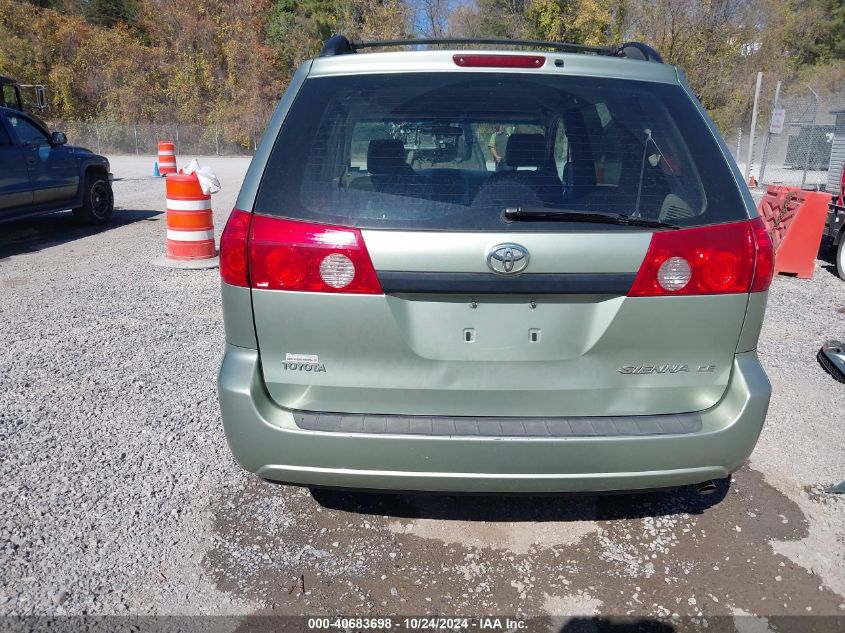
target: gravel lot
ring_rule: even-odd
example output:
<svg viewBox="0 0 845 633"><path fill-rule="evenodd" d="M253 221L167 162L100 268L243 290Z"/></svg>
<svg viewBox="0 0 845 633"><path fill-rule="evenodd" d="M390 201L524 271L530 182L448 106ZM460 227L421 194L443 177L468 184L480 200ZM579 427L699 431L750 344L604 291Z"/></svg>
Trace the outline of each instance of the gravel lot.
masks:
<svg viewBox="0 0 845 633"><path fill-rule="evenodd" d="M0 377L0 615L125 614L396 614L645 615L710 617L739 616L730 625L738 631L796 630L791 615L827 615L841 619L802 619L825 631L845 626L845 497L822 493L822 488L845 479L845 387L826 375L814 358L824 338L845 336L845 284L834 276L831 263L819 260L813 281L779 277L773 285L759 352L775 388L770 413L757 450L729 487L705 498L688 489L643 495L521 498L321 494L315 498L307 490L265 483L241 471L231 458L220 425L214 381L223 345L217 271L179 271L150 265L164 250L164 183L151 177L152 157L114 157L116 222L101 230L77 228L68 213L0 227L0 315L3 325ZM224 189L213 200L218 237L238 191L248 158L201 158L218 173Z"/></svg>

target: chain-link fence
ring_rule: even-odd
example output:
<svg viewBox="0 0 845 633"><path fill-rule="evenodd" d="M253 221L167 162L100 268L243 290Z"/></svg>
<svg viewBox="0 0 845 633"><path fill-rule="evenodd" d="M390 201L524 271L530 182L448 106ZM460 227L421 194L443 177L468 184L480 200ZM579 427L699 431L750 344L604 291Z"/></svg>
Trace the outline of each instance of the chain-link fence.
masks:
<svg viewBox="0 0 845 633"><path fill-rule="evenodd" d="M224 125L208 125L164 123L121 123L106 121L57 121L50 124L52 130L66 132L70 144L82 146L102 154L122 154L153 155L157 154L157 143L161 140L173 141L176 145L177 156L182 155L252 155L260 138L261 130L256 130L240 143L228 141Z"/></svg>
<svg viewBox="0 0 845 633"><path fill-rule="evenodd" d="M742 172L759 186L778 184L821 190L832 189L830 183L841 181L842 155L845 151L845 102L845 92L818 91L809 86L781 86L771 108L759 109L750 166L746 169L750 136L750 122L727 135L725 139Z"/></svg>

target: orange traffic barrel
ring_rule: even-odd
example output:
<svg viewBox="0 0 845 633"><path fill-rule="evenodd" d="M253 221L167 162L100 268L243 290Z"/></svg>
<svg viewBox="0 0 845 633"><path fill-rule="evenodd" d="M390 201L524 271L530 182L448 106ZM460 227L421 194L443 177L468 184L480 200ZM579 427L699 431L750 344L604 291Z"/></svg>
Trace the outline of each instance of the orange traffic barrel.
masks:
<svg viewBox="0 0 845 633"><path fill-rule="evenodd" d="M198 260L215 258L215 248L211 201L211 195L204 193L195 174L172 173L166 179L166 215L167 235L166 244L167 258L174 260Z"/></svg>
<svg viewBox="0 0 845 633"><path fill-rule="evenodd" d="M175 150L175 144L171 141L158 141L158 161L159 173L163 176L172 173L176 173L177 169Z"/></svg>

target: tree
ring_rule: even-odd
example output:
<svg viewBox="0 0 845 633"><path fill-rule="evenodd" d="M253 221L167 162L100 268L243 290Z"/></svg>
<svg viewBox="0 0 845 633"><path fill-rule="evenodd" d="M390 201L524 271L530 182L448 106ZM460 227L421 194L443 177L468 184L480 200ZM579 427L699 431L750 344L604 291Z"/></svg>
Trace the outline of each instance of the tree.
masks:
<svg viewBox="0 0 845 633"><path fill-rule="evenodd" d="M343 5L333 0L278 0L271 10L266 26L266 42L277 51L277 63L288 76L298 64L317 53L322 42L338 30L343 12Z"/></svg>
<svg viewBox="0 0 845 633"><path fill-rule="evenodd" d="M458 5L453 12L449 15L447 23L448 34L455 37L469 37L480 36L482 32L478 11L474 5L467 3Z"/></svg>
<svg viewBox="0 0 845 633"><path fill-rule="evenodd" d="M480 34L498 37L518 38L522 36L522 28L523 18L529 0L478 0L478 23Z"/></svg>
<svg viewBox="0 0 845 633"><path fill-rule="evenodd" d="M275 51L277 68L288 78L299 63L317 54L327 38L336 33L366 39L387 39L408 36L411 12L404 0L285 0L278 0L270 13L266 28L266 41Z"/></svg>
<svg viewBox="0 0 845 633"><path fill-rule="evenodd" d="M821 91L845 82L845 0L530 0L184 0L0 0L0 71L26 83L47 83L52 119L108 118L126 122L145 121L200 123L222 132L228 140L252 146L298 64L317 53L325 39L335 32L366 39L392 39L411 35L520 37L594 44L639 40L652 44L668 62L680 65L707 110L722 129L731 130L749 114L755 72L786 81L795 78ZM765 82L761 108L767 109L775 81Z"/></svg>
<svg viewBox="0 0 845 633"><path fill-rule="evenodd" d="M139 3L135 0L89 0L84 6L84 17L92 24L109 28L121 23L131 25L136 22L140 10Z"/></svg>
<svg viewBox="0 0 845 633"><path fill-rule="evenodd" d="M454 9L450 0L418 0L418 5L416 8L416 18L415 31L421 35L428 37L439 38L445 36L449 30L449 17Z"/></svg>
<svg viewBox="0 0 845 633"><path fill-rule="evenodd" d="M792 42L800 59L802 65L811 65L845 59L845 0L810 0L799 14L795 16L794 21L796 25Z"/></svg>
<svg viewBox="0 0 845 633"><path fill-rule="evenodd" d="M613 16L608 5L597 0L530 0L525 8L526 17L522 35L531 38L554 41L561 41L592 45L602 45L607 43Z"/></svg>

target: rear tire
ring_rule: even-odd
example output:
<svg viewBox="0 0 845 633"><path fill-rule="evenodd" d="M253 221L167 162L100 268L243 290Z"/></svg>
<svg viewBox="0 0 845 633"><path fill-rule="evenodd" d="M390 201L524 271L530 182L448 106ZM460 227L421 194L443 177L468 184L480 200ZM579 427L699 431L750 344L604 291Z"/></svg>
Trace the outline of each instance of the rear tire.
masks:
<svg viewBox="0 0 845 633"><path fill-rule="evenodd" d="M836 253L835 262L837 275L845 282L845 233L840 238Z"/></svg>
<svg viewBox="0 0 845 633"><path fill-rule="evenodd" d="M76 220L84 224L93 225L105 223L111 218L114 207L114 200L111 185L106 175L101 172L89 172L86 176L84 181L83 202L82 206L73 210Z"/></svg>

